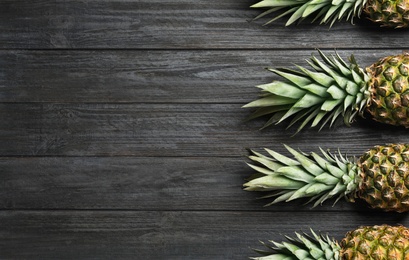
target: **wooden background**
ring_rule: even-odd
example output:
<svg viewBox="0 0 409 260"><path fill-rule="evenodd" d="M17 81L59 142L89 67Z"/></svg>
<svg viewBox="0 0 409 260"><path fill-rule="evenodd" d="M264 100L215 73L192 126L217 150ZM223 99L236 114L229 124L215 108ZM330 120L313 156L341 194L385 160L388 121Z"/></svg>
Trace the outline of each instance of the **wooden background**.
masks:
<svg viewBox="0 0 409 260"><path fill-rule="evenodd" d="M266 201L256 199L260 194L242 191L242 183L252 172L246 165L247 148L259 149L266 147L285 153L282 143L307 151L318 151L318 146L358 156L373 145L394 142L409 142L409 130L377 124L369 119L359 119L350 127L326 128L320 132L315 129L305 130L295 137L283 125L259 131L265 119L243 122L251 111L240 107L258 96L255 86L278 78L264 69L268 66L279 67L300 64L319 48L329 53L336 49L344 59L353 53L361 66L367 66L384 56L409 50L409 32L402 30L383 30L363 19L357 19L355 25L345 22L336 23L332 29L324 25L306 23L284 28L284 18L266 27L261 25L268 20L250 21L261 11L248 8L258 0L229 0L207 1L181 0L166 1L162 0L0 0L0 259L245 259L255 255L250 248L260 248L259 240L282 239L282 235L313 228L339 240L348 231L358 226L387 223L409 225L406 214L384 213L367 209L365 204L351 204L341 200L334 208L330 201L314 210L298 201L264 208Z"/></svg>

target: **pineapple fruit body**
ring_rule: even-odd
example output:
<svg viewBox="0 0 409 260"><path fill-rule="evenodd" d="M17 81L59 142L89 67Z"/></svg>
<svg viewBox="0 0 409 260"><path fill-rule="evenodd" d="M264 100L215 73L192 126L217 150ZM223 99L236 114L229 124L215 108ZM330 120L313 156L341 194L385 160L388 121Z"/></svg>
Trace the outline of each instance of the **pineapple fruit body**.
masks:
<svg viewBox="0 0 409 260"><path fill-rule="evenodd" d="M358 160L359 170L358 178L359 182L356 196L363 199L374 208L378 208L390 211L404 212L409 210L409 144L393 144L385 146L376 146L368 151Z"/></svg>
<svg viewBox="0 0 409 260"><path fill-rule="evenodd" d="M363 226L347 233L340 243L326 236L320 235L311 230L311 234L301 234L297 233L295 238L287 236L288 241L282 242L270 241L262 244L268 249L262 250L254 250L264 256L251 258L253 259L266 260L303 259L338 260L362 260L366 259L381 260L405 260L409 259L409 229L403 226L376 225L378 226Z"/></svg>
<svg viewBox="0 0 409 260"><path fill-rule="evenodd" d="M368 18L372 21L386 27L399 28L408 27L409 23L409 0L368 0L363 8L363 12L367 14Z"/></svg>
<svg viewBox="0 0 409 260"><path fill-rule="evenodd" d="M298 65L299 70L283 69L269 69L283 78L283 80L257 86L261 89L261 97L243 106L257 109L250 117L250 119L268 115L271 117L263 127L281 123L292 118L289 127L297 123L299 124L297 132L310 124L311 127L328 125L332 126L336 121L343 120L346 125L350 125L358 115L363 116L365 112L371 114L373 119L379 122L409 128L409 54L393 55L381 59L364 70L360 67L352 55L349 60L349 64L337 55L328 56L319 51L321 60L313 56L307 61L314 70L309 70Z"/></svg>
<svg viewBox="0 0 409 260"><path fill-rule="evenodd" d="M367 72L370 76L370 79L368 83L370 94L369 104L367 110L372 116L377 121L393 125L402 125L409 128L409 89L408 85L409 67L409 54L401 54L403 55L390 56L382 59L367 68Z"/></svg>
<svg viewBox="0 0 409 260"><path fill-rule="evenodd" d="M310 202L314 202L314 207L333 197L336 203L339 199L344 198L352 202L357 198L366 201L370 207L386 211L405 212L409 211L409 144L391 144L374 147L362 155L356 162L350 160L339 153L335 154L321 150L321 155L314 153L306 154L295 150L290 147L286 146L287 150L296 158L290 158L271 150L267 149L269 156L253 151L249 157L254 163L248 165L257 172L244 185L246 191L254 191L267 192L266 198L275 198L272 202L266 205L303 198L309 198Z"/></svg>
<svg viewBox="0 0 409 260"><path fill-rule="evenodd" d="M383 259L387 260L400 259L409 259L409 229L403 226L394 226L383 225L379 226L364 226L352 231L348 232L345 237L341 242L340 259L350 260L355 259Z"/></svg>

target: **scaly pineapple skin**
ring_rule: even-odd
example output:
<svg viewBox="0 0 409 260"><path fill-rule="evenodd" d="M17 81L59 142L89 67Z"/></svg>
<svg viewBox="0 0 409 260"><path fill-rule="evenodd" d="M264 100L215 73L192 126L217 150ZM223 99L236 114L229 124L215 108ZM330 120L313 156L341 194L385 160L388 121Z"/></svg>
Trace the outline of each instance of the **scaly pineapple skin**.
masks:
<svg viewBox="0 0 409 260"><path fill-rule="evenodd" d="M409 259L409 229L403 226L395 226L382 225L378 226L367 226L361 227L353 231L348 232L345 237L341 242L340 259L345 260L358 260L363 259L388 260Z"/></svg>
<svg viewBox="0 0 409 260"><path fill-rule="evenodd" d="M381 24L381 26L395 28L401 28L408 27L409 23L409 0L368 0L363 10L368 16L371 21Z"/></svg>
<svg viewBox="0 0 409 260"><path fill-rule="evenodd" d="M409 128L409 89L408 85L409 79L409 54L400 54L402 55L390 56L383 58L366 69L370 77L368 83L370 95L366 109L373 117L376 121L393 125L399 125Z"/></svg>
<svg viewBox="0 0 409 260"><path fill-rule="evenodd" d="M356 196L365 200L371 207L381 209L385 211L393 211L402 212L409 211L409 144L392 144L384 146L375 146L360 157L357 163L359 167L358 188Z"/></svg>

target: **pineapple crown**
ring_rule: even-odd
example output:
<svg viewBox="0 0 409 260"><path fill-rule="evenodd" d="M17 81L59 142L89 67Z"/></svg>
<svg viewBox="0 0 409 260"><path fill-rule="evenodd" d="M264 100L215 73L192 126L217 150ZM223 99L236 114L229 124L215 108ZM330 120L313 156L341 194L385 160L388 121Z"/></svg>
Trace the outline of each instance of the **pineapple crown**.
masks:
<svg viewBox="0 0 409 260"><path fill-rule="evenodd" d="M337 20L341 20L346 17L346 20L353 22L353 17L359 17L367 0L263 0L251 6L253 8L268 8L267 10L256 17L255 20L269 14L279 12L279 14L265 24L268 24L284 16L292 14L288 20L286 26L290 25L297 21L301 21L308 17L315 15L312 22L321 19L320 24L330 24L330 29Z"/></svg>
<svg viewBox="0 0 409 260"><path fill-rule="evenodd" d="M313 152L309 155L295 150L285 144L285 148L295 157L295 160L278 153L269 149L265 149L270 156L266 156L257 152L253 151L249 158L256 164L247 164L257 172L252 176L250 180L243 185L247 191L255 191L272 192L261 198L269 198L273 197L276 198L265 206L267 206L284 201L289 201L301 198L310 198L306 204L314 201L313 208L330 198L337 197L334 204L343 197L353 200L358 185L357 182L358 168L357 164L350 161L339 152L335 155L325 151L320 148L323 157Z"/></svg>
<svg viewBox="0 0 409 260"><path fill-rule="evenodd" d="M331 239L327 236L316 234L311 228L311 235L306 233L301 234L296 232L296 238L286 236L287 242L283 242L279 243L274 241L269 241L269 244L261 242L267 249L261 250L254 249L254 251L264 256L251 258L257 260L276 260L295 259L338 260L341 248L335 240Z"/></svg>
<svg viewBox="0 0 409 260"><path fill-rule="evenodd" d="M358 113L362 114L363 108L365 108L369 99L370 95L367 84L370 78L368 74L362 69L358 65L353 55L350 56L348 65L338 54L328 56L318 50L322 61L312 55L307 62L315 71L309 70L301 66L297 66L299 71L284 68L268 69L285 79L282 81L274 81L270 83L257 86L261 91L261 97L243 106L246 108L259 108L252 113L248 119L252 119L263 116L269 115L270 119L266 122L263 128L274 124L278 124L290 117L292 118L288 128L300 121L300 124L296 133L302 130L307 124L311 122L311 128L321 124L320 130L328 123L331 127L338 119L343 118L344 124L349 125Z"/></svg>

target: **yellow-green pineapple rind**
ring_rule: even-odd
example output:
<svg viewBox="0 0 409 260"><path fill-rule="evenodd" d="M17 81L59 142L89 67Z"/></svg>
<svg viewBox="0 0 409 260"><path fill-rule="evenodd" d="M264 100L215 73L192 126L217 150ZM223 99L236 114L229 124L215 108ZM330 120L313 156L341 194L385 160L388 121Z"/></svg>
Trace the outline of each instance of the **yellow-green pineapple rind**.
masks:
<svg viewBox="0 0 409 260"><path fill-rule="evenodd" d="M371 76L368 82L368 89L370 93L370 98L366 109L372 116L374 120L384 123L402 126L409 128L409 54L400 54L402 55L389 56L381 59L366 69L367 73Z"/></svg>
<svg viewBox="0 0 409 260"><path fill-rule="evenodd" d="M340 255L340 259L346 260L361 259L409 259L409 229L403 226L395 226L381 225L379 226L364 226L347 233L345 237L340 244L341 248Z"/></svg>
<svg viewBox="0 0 409 260"><path fill-rule="evenodd" d="M409 26L409 0L368 0L363 10L367 14L369 19L374 22L379 23L381 26L395 28L405 28Z"/></svg>
<svg viewBox="0 0 409 260"><path fill-rule="evenodd" d="M360 157L357 163L359 167L359 171L357 196L366 201L371 207L381 209L385 211L391 211L404 212L409 211L409 144L391 144L383 146L375 146Z"/></svg>

